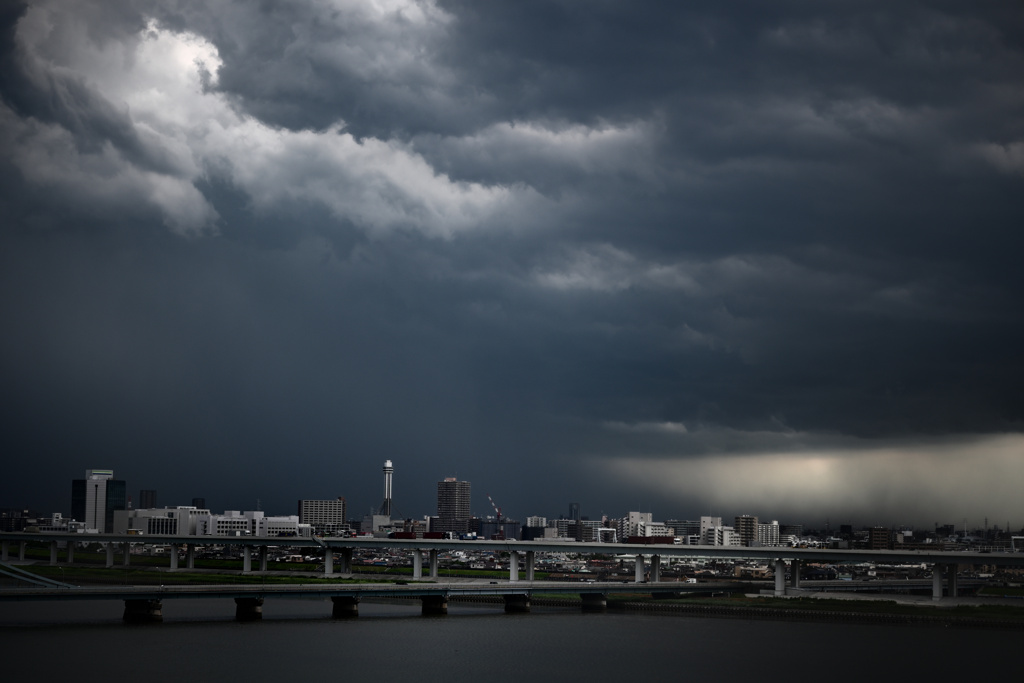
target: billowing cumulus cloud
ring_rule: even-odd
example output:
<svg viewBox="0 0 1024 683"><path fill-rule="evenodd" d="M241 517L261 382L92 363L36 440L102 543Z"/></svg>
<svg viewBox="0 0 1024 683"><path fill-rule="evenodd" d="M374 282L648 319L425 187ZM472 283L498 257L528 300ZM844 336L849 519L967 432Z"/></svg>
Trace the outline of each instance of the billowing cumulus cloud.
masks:
<svg viewBox="0 0 1024 683"><path fill-rule="evenodd" d="M431 514L433 481L457 473L515 515L558 515L570 499L614 517L642 503L661 517L753 513L814 523L830 519L922 524L987 515L1015 520L1004 482L1014 480L1024 420L1020 267L1024 132L1024 19L1006 6L929 2L883 5L609 3L302 0L290 3L30 0L0 9L0 312L1 447L18 464L0 494L0 505L68 509L66 482L86 467L113 467L134 488L156 488L171 505L203 494L213 507L291 510L297 497L347 495L355 515L377 504L379 461L394 460L397 510L406 517Z"/></svg>
<svg viewBox="0 0 1024 683"><path fill-rule="evenodd" d="M287 200L315 202L372 233L403 228L444 236L482 225L513 194L509 188L448 180L403 143L366 138L357 141L340 121L320 131L279 129L235 111L224 95L215 91L223 64L215 47L195 34L166 32L150 22L132 43L98 46L83 38L61 48L61 74L87 95L86 102L64 103L65 108L99 103L117 119L123 134L92 141L85 150L81 141L93 132L55 123L12 121L12 161L27 178L87 198L143 197L161 209L169 226L181 233L215 230L217 214L195 185L198 181L217 174L246 193L255 208ZM52 33L72 18L51 11L31 9L22 20L27 29L19 34L18 53L29 66L31 86L52 98L63 96L63 89L44 72L47 43ZM67 118L85 116L59 110ZM140 150L146 164L133 157Z"/></svg>

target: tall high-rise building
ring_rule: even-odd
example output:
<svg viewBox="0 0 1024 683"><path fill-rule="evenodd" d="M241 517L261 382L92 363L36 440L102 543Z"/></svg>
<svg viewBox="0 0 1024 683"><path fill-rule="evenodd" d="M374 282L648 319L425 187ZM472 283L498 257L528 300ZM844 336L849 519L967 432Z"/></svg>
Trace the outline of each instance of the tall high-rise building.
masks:
<svg viewBox="0 0 1024 683"><path fill-rule="evenodd" d="M391 460L386 460L383 468L383 472L385 476L384 487L384 499L379 511L379 515L390 518L392 513L392 484L394 468Z"/></svg>
<svg viewBox="0 0 1024 683"><path fill-rule="evenodd" d="M449 477L437 483L437 520L430 530L434 531L464 533L468 530L468 524L470 516L471 484L467 481L459 481L453 477Z"/></svg>
<svg viewBox="0 0 1024 683"><path fill-rule="evenodd" d="M139 491L139 501L138 508L143 509L152 509L157 507L157 491L144 489Z"/></svg>
<svg viewBox="0 0 1024 683"><path fill-rule="evenodd" d="M85 479L72 480L72 517L77 521L84 522L85 528L107 533L113 531L113 510L125 510L127 501L126 484L125 480L115 480L113 470L88 469Z"/></svg>
<svg viewBox="0 0 1024 683"><path fill-rule="evenodd" d="M304 499L298 501L298 507L299 523L311 525L313 533L318 535L333 536L341 535L348 529L347 518L347 507L345 498L340 496L335 500L312 500Z"/></svg>
<svg viewBox="0 0 1024 683"><path fill-rule="evenodd" d="M758 541L758 528L759 520L757 516L747 515L735 516L734 523L734 528L742 546L749 546L756 545Z"/></svg>

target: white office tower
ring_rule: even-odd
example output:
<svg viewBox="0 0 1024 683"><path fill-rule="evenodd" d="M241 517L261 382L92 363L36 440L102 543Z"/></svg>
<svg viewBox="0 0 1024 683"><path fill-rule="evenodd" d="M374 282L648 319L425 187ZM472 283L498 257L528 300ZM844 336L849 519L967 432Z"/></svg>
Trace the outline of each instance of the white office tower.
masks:
<svg viewBox="0 0 1024 683"><path fill-rule="evenodd" d="M394 469L391 460L386 460L383 470L385 476L384 497L383 503L379 511L379 515L390 518L392 513L391 507L392 503L392 482Z"/></svg>
<svg viewBox="0 0 1024 683"><path fill-rule="evenodd" d="M113 470L89 469L86 473L85 504L85 516L86 528L104 531L105 507L107 494L106 490L108 480L113 479Z"/></svg>

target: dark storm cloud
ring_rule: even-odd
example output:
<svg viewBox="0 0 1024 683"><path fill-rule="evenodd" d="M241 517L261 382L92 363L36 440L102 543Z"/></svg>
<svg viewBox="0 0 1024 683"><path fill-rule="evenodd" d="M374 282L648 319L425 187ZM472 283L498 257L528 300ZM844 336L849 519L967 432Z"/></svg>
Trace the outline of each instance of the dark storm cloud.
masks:
<svg viewBox="0 0 1024 683"><path fill-rule="evenodd" d="M377 503L380 460L393 459L407 517L431 513L431 481L456 473L515 513L557 515L569 498L615 516L643 501L663 515L698 514L714 503L769 515L819 515L829 493L853 481L877 494L838 502L932 520L925 509L952 486L926 474L927 464L960 473L986 470L1011 479L1022 418L1020 231L1024 136L1022 17L1004 5L752 3L736 6L601 2L393 3L38 2L4 9L0 93L4 225L0 303L5 447L27 479L70 478L86 467L107 466L179 503L200 494L225 506L290 510L296 497L347 495L357 513ZM927 481L931 492L913 509L897 502L908 486L893 479ZM964 509L986 515L974 490L964 493Z"/></svg>

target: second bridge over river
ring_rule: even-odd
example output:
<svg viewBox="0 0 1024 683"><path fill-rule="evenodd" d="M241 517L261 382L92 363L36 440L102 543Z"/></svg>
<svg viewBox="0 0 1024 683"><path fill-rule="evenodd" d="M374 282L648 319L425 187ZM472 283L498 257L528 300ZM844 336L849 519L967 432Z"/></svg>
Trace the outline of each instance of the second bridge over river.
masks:
<svg viewBox="0 0 1024 683"><path fill-rule="evenodd" d="M123 600L125 604L124 620L129 621L160 621L162 614L162 605L165 600L229 598L235 601L237 620L261 619L265 600L277 598L319 598L332 601L332 616L337 618L358 616L359 601L371 598L397 598L420 599L424 615L446 614L450 597L469 596L502 596L506 612L529 612L533 595L579 594L583 611L598 611L606 608L608 593L656 594L661 592L670 593L684 588L679 582L649 583L596 582L581 584L568 584L564 582L487 582L466 581L445 583L383 584L310 584L262 585L74 586L52 582L44 585L0 591L0 601L34 601Z"/></svg>

